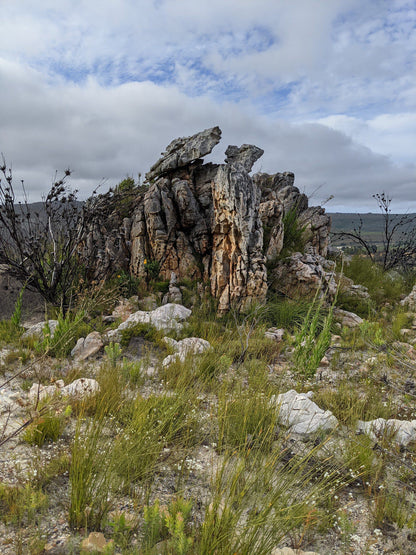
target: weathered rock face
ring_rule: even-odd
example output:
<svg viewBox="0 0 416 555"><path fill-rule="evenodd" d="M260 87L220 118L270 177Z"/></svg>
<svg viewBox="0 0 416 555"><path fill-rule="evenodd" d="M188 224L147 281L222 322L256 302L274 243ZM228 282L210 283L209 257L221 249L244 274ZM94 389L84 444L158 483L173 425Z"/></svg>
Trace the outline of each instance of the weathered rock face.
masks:
<svg viewBox="0 0 416 555"><path fill-rule="evenodd" d="M329 219L322 208L308 208L307 198L294 185L294 173L260 174L250 176L253 164L262 156L263 151L254 145L228 146L224 164L203 164L201 158L210 152L220 139L222 133L217 126L192 136L172 141L162 156L152 167L146 177L150 187L137 197L130 217L119 218L118 227L95 231L94 242L100 245L101 261L105 268L112 264L114 270L124 268L140 278L159 272L162 279L170 279L173 273L179 279L202 279L210 284L211 293L219 300L219 312L226 312L234 303L242 307L252 302L264 300L267 290L266 260L273 261L283 249L285 235L284 224L285 216L290 210L295 211L304 232L309 251L316 255L325 255L328 244Z"/></svg>
<svg viewBox="0 0 416 555"><path fill-rule="evenodd" d="M271 273L270 280L275 284L275 289L281 293L290 297L294 297L298 296L312 298L318 290L326 294L328 300L332 300L336 294L337 286L334 278L335 272L335 264L318 255L296 253L291 256L279 264Z"/></svg>
<svg viewBox="0 0 416 555"><path fill-rule="evenodd" d="M212 150L221 139L221 131L219 127L214 127L198 133L190 137L182 138L178 138L174 140L167 146L166 151L158 161L154 164L146 175L146 179L150 181L174 170L186 167L191 163L210 153Z"/></svg>
<svg viewBox="0 0 416 555"><path fill-rule="evenodd" d="M172 143L168 147L166 155L154 165L149 175L157 179L150 187L134 216L131 232L132 249L130 270L136 275L145 277L149 260L158 262L161 277L169 279L174 272L179 278L202 278L210 282L211 293L219 299L219 312L227 311L233 302L245 304L264 298L267 290L265 259L262 251L263 241L263 228L259 213L260 193L249 174L253 164L264 152L253 145L229 146L226 152L226 163L220 165L208 164L204 166L192 163L199 157L209 152L219 139L220 133L218 127L202 132L202 144L198 135Z"/></svg>

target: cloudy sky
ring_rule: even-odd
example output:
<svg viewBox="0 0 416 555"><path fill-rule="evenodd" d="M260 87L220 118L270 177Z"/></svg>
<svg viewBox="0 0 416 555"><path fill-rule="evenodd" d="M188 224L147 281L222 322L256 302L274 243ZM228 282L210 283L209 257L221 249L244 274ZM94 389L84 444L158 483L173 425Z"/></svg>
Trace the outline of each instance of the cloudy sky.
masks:
<svg viewBox="0 0 416 555"><path fill-rule="evenodd" d="M386 190L393 199L393 210L416 210L416 0L0 0L0 149L13 169L17 184L22 177L32 201L49 189L55 170L73 169L72 183L84 198L104 179L104 190L129 175L144 174L171 140L219 124L224 137L209 159L222 162L227 144L253 143L266 150L254 170L269 172L294 170L298 187L309 195L314 205L334 196L326 205L328 211L377 211L372 194Z"/></svg>

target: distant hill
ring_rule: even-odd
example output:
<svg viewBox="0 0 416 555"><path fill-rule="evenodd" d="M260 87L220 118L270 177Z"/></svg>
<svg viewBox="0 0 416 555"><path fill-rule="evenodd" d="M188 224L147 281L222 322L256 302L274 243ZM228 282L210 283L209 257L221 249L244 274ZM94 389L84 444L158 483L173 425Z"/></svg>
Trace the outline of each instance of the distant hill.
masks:
<svg viewBox="0 0 416 555"><path fill-rule="evenodd" d="M372 243L376 244L381 243L384 223L383 214L371 213L355 214L357 213L327 213L330 215L332 224L331 227L331 232L334 233L347 232L359 227L361 218L363 223L362 228L362 234L365 239ZM342 239L332 238L332 245L349 245L353 244L352 241L346 238ZM399 218L403 216L403 214L391 214L391 218ZM409 218L416 217L416 214L407 214Z"/></svg>

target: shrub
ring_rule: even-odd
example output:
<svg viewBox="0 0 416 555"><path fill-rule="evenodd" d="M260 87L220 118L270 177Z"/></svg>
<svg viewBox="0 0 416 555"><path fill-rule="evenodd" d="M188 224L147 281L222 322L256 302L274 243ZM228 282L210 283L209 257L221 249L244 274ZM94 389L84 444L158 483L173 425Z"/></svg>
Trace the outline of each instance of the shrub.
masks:
<svg viewBox="0 0 416 555"><path fill-rule="evenodd" d="M406 278L401 274L395 271L383 271L382 267L367 258L358 255L354 255L348 264L344 264L344 272L345 276L351 279L357 284L361 284L367 288L372 299L377 305L381 303L398 301L402 295L408 293L409 289L409 285Z"/></svg>
<svg viewBox="0 0 416 555"><path fill-rule="evenodd" d="M321 360L330 345L331 339L331 330L333 319L333 314L334 304L331 305L324 319L322 330L319 331L318 326L320 315L324 302L324 298L318 299L316 296L300 329L295 334L295 346L293 355L293 359L296 369L307 377L314 376Z"/></svg>
<svg viewBox="0 0 416 555"><path fill-rule="evenodd" d="M23 435L23 440L30 444L36 445L40 447L46 442L55 442L62 434L67 420L71 413L71 409L68 405L64 411L62 407L54 407L51 405L46 412L34 420L26 429Z"/></svg>
<svg viewBox="0 0 416 555"><path fill-rule="evenodd" d="M6 523L11 523L20 525L24 524L28 524L36 520L37 516L47 507L48 501L47 497L41 490L33 488L30 484L20 485L8 485L0 482L0 518Z"/></svg>
<svg viewBox="0 0 416 555"><path fill-rule="evenodd" d="M122 338L120 344L127 347L132 337L142 337L148 341L152 341L155 342L160 341L163 336L153 325L143 323L139 323L135 325L126 329L121 331Z"/></svg>

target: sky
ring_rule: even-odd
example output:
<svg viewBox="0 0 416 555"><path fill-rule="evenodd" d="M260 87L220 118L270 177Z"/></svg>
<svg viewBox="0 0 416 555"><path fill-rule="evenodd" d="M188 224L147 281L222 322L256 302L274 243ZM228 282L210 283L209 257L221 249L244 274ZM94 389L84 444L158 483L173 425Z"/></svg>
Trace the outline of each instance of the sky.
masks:
<svg viewBox="0 0 416 555"><path fill-rule="evenodd" d="M23 178L30 201L35 201L48 191L56 172L72 169L71 186L79 190L79 198L86 198L99 183L103 192L127 176L144 175L170 141L219 124L223 139L206 160L222 162L227 145L255 144L266 151L252 170L273 173L293 170L297 187L309 196L311 205L322 204L329 212L377 212L377 205L371 195L385 191L392 199L392 212L416 211L416 0L0 0L0 150L13 170L15 189Z"/></svg>

